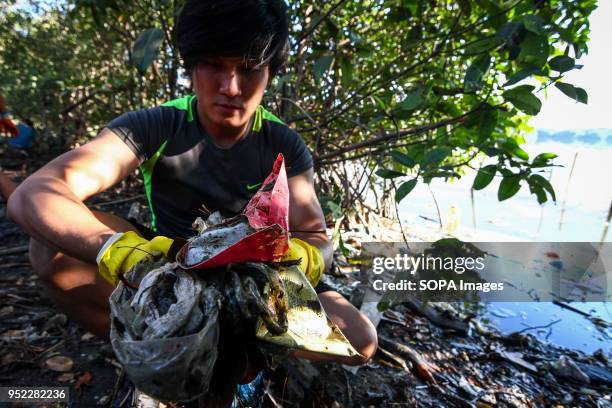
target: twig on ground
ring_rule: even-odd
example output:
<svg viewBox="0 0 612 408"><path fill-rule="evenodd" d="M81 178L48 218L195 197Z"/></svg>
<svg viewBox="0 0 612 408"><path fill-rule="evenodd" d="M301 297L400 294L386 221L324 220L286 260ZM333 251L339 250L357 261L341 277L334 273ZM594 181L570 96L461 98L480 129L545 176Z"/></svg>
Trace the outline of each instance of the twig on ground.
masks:
<svg viewBox="0 0 612 408"><path fill-rule="evenodd" d="M522 333L529 330L540 329L548 328L555 324L560 322L563 319L558 319L556 320L551 322L545 325L537 326L533 326L527 327L521 330L516 332L517 333Z"/></svg>
<svg viewBox="0 0 612 408"><path fill-rule="evenodd" d="M110 404L109 406L113 407L115 405L113 405L117 397L118 392L121 384L125 375L124 368L122 367L117 377L117 379L114 386Z"/></svg>
<svg viewBox="0 0 612 408"><path fill-rule="evenodd" d="M29 245L21 245L16 247L0 249L0 256L4 256L9 255L20 253L27 251L29 249Z"/></svg>
<svg viewBox="0 0 612 408"><path fill-rule="evenodd" d="M417 372L422 379L431 384L438 384L431 373L435 368L425 361L417 351L406 345L395 342L383 336L379 335L380 343L387 348L404 355L413 363L416 368Z"/></svg>
<svg viewBox="0 0 612 408"><path fill-rule="evenodd" d="M343 373L345 378L347 391L347 401L346 403L348 407L352 406L352 394L351 389L350 380L346 371L347 370L342 370Z"/></svg>
<svg viewBox="0 0 612 408"><path fill-rule="evenodd" d="M0 265L0 270L13 268L17 267L21 267L30 266L30 263L26 262L17 262L15 263L9 263L2 265ZM0 278L0 282L7 282L7 280L1 279Z"/></svg>
<svg viewBox="0 0 612 408"><path fill-rule="evenodd" d="M467 335L469 330L469 322L447 319L442 316L432 308L425 305L420 301L413 297L407 297L405 300L405 304L409 306L414 311L424 316L433 323L441 327L451 329L456 331L463 336Z"/></svg>
<svg viewBox="0 0 612 408"><path fill-rule="evenodd" d="M398 356L386 350L382 347L379 346L377 350L378 351L379 351L383 354L401 367L404 371L409 372L410 372L410 369L407 364L405 360Z"/></svg>
<svg viewBox="0 0 612 408"><path fill-rule="evenodd" d="M65 339L58 341L58 342L41 353L34 359L36 360L40 360L47 355L52 352L56 350L62 346L66 343L66 339Z"/></svg>
<svg viewBox="0 0 612 408"><path fill-rule="evenodd" d="M588 313L578 309L566 303L562 302L558 300L553 300L553 304L565 309L570 310L583 316L587 317L591 317L592 316Z"/></svg>

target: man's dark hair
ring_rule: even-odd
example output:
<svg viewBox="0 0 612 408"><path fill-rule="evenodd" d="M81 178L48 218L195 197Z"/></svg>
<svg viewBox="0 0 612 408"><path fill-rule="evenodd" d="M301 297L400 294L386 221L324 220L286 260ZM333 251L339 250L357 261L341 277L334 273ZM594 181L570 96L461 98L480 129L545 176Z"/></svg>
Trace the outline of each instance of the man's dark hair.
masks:
<svg viewBox="0 0 612 408"><path fill-rule="evenodd" d="M244 57L249 64L256 65L269 64L271 77L277 74L286 62L288 50L288 26L286 8L282 0L187 0L180 15L177 29L179 50L184 62L185 67L189 73L203 57Z"/></svg>

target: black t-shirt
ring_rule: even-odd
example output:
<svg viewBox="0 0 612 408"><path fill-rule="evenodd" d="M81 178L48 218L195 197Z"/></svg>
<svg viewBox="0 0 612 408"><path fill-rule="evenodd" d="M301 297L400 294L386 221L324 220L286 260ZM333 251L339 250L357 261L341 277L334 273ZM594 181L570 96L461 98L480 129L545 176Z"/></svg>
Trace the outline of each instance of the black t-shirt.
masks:
<svg viewBox="0 0 612 408"><path fill-rule="evenodd" d="M106 125L125 142L139 158L152 218L152 228L162 235L188 237L195 235L191 223L199 216L205 218L208 214L219 210L225 218L240 213L248 201L257 191L271 170L278 152L284 155L288 178L301 173L313 166L312 157L301 137L276 117L260 106L256 110L249 133L229 149L218 148L212 141L199 122L196 106L197 100L195 96L190 96L168 102L158 107L125 113Z"/></svg>

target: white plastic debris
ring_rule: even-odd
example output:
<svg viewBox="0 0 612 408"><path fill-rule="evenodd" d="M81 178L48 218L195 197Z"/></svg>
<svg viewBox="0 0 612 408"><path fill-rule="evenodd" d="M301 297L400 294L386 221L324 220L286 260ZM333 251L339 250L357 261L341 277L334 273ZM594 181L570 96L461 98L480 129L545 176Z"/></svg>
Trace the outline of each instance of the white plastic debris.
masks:
<svg viewBox="0 0 612 408"><path fill-rule="evenodd" d="M230 224L224 224L207 228L201 231L199 235L189 241L188 251L185 260L185 265L190 266L196 265L212 257L254 232L254 230L250 227L246 218L238 222Z"/></svg>
<svg viewBox="0 0 612 408"><path fill-rule="evenodd" d="M138 290L131 289L120 283L110 297L112 323L111 330L111 342L117 358L124 366L129 377L142 392L163 401L191 401L207 392L217 356L217 346L219 335L219 323L218 318L221 295L213 286L208 286L201 280L176 267L175 263L168 263L149 272L140 282ZM127 276L131 282L137 282L134 276ZM147 272L137 269L134 274Z"/></svg>
<svg viewBox="0 0 612 408"><path fill-rule="evenodd" d="M590 383L590 379L588 375L583 372L576 364L572 359L567 356L563 355L553 365L553 371L559 376L568 378L576 380L583 383Z"/></svg>

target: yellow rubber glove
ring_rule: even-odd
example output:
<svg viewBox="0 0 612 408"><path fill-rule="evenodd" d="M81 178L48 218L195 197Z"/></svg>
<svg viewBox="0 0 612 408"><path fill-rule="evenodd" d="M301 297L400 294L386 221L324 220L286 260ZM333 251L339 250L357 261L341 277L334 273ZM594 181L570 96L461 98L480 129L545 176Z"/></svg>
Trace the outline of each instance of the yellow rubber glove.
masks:
<svg viewBox="0 0 612 408"><path fill-rule="evenodd" d="M158 258L162 256L167 257L170 248L173 242L170 238L159 236L154 238L150 241L140 236L135 231L130 231L117 236L113 236L109 240L114 240L111 244L102 248L97 260L101 276L112 285L116 285L118 281L118 275L123 274L130 270L136 264L154 258Z"/></svg>
<svg viewBox="0 0 612 408"><path fill-rule="evenodd" d="M324 271L325 264L323 256L320 250L314 246L297 238L291 238L289 241L289 247L282 260L284 261L293 260L301 260L300 267L313 287L317 285Z"/></svg>

